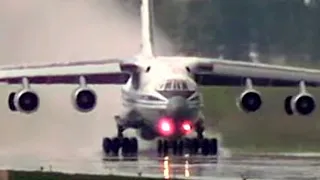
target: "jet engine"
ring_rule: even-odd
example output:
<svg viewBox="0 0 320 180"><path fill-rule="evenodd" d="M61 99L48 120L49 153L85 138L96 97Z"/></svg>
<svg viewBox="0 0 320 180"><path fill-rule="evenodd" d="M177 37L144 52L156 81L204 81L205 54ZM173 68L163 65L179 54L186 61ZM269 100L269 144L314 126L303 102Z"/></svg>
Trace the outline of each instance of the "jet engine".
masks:
<svg viewBox="0 0 320 180"><path fill-rule="evenodd" d="M252 89L251 89L243 92L238 99L237 102L238 107L242 110L246 112L254 112L260 109L260 108L262 104L262 100L260 95L259 92L256 91Z"/></svg>
<svg viewBox="0 0 320 180"><path fill-rule="evenodd" d="M294 96L287 96L284 103L286 113L289 115L297 114L304 115L309 115L315 110L316 106L315 100L313 96L307 91L305 82L303 81L302 80L299 84L299 88L300 88L299 94L293 97Z"/></svg>
<svg viewBox="0 0 320 180"><path fill-rule="evenodd" d="M8 102L10 110L15 111L19 111L28 114L35 112L38 109L39 105L39 98L37 94L38 93L36 93L30 89L27 89L25 88L16 93L14 92L10 93L8 100Z"/></svg>
<svg viewBox="0 0 320 180"><path fill-rule="evenodd" d="M72 96L72 101L74 106L78 111L83 112L88 112L92 111L95 107L96 106L97 98L96 94L92 89L85 87L78 87L74 92Z"/></svg>
<svg viewBox="0 0 320 180"><path fill-rule="evenodd" d="M293 97L292 96L288 96L286 99L285 104L285 108L287 113L290 114L296 113L302 115L310 115L315 109L316 105L314 97L311 94L307 93L301 93Z"/></svg>

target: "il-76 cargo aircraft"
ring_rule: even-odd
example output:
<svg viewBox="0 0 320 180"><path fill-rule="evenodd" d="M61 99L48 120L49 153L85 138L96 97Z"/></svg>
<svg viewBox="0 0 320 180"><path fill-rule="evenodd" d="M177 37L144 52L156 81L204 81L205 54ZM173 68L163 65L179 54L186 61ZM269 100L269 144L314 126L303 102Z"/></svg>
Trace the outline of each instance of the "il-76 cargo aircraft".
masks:
<svg viewBox="0 0 320 180"><path fill-rule="evenodd" d="M315 109L315 99L307 90L306 86L318 86L320 82L320 70L310 69L245 62L222 59L178 56L155 56L152 49L149 0L142 0L141 7L142 33L142 45L141 52L131 58L118 58L40 65L1 67L0 72L0 81L10 84L22 83L22 89L11 93L8 98L8 105L11 111L31 114L38 109L40 98L29 84L75 84L79 85L72 94L72 102L77 110L84 113L92 111L96 105L97 97L94 91L88 84L115 84L122 85L122 98L126 111L115 116L117 135L113 137L105 137L102 141L102 148L106 155L114 156L121 152L123 156L132 156L138 154L138 141L136 137L124 137L123 132L129 128L135 128L143 140L157 140L157 150L159 154L166 154L170 153L178 155L183 153L206 155L218 155L218 143L216 138L204 137L205 123L201 110L204 103L198 86L244 86L244 90L236 101L239 108L248 113L258 111L263 101L260 93L253 86L294 86L299 87L301 93L288 96L284 101L284 110L289 115L310 115ZM196 135L192 138L188 136L191 132ZM118 68L109 68L114 66Z"/></svg>

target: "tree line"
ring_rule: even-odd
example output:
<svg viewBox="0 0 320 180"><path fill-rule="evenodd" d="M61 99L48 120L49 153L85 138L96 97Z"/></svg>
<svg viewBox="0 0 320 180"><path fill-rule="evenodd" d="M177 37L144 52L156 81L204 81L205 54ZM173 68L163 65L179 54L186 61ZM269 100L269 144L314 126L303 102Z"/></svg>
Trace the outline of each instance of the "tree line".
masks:
<svg viewBox="0 0 320 180"><path fill-rule="evenodd" d="M310 4L306 5L306 0L267 0L263 1L253 0L176 0L172 1L160 0L154 1L154 18L157 23L179 46L180 52L208 56L216 56L222 50L226 58L237 59L248 59L248 49L257 51L266 58L278 55L285 55L289 60L290 58L297 59L318 60L320 56L318 49L320 44L320 23L317 21L320 16L320 0L312 0Z"/></svg>
<svg viewBox="0 0 320 180"><path fill-rule="evenodd" d="M178 46L179 51L185 54L215 57L223 52L225 58L244 60L249 60L248 51L257 51L262 58L267 59L278 56L282 56L287 59L316 61L320 60L320 51L317 50L320 46L320 23L317 21L320 16L320 0L266 0L262 1L256 0L174 0L170 1L166 0L153 0L154 21ZM138 9L140 4L139 0L131 1Z"/></svg>

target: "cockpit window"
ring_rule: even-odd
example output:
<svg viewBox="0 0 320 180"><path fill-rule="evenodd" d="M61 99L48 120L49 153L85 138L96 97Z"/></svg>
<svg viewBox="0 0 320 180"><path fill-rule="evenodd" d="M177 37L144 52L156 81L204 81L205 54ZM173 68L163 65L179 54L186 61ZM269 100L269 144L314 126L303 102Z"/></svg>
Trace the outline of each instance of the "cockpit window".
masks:
<svg viewBox="0 0 320 180"><path fill-rule="evenodd" d="M187 83L183 81L182 84L182 89L184 90L188 90L188 88Z"/></svg>
<svg viewBox="0 0 320 180"><path fill-rule="evenodd" d="M180 90L180 83L177 81L173 81L173 86L174 84L173 89L174 90Z"/></svg>
<svg viewBox="0 0 320 180"><path fill-rule="evenodd" d="M167 90L171 89L172 85L172 81L167 81L165 86L165 90Z"/></svg>
<svg viewBox="0 0 320 180"><path fill-rule="evenodd" d="M160 89L168 91L182 91L189 90L188 87L187 82L183 80L182 80L170 79L172 80L167 80L164 84L160 85Z"/></svg>

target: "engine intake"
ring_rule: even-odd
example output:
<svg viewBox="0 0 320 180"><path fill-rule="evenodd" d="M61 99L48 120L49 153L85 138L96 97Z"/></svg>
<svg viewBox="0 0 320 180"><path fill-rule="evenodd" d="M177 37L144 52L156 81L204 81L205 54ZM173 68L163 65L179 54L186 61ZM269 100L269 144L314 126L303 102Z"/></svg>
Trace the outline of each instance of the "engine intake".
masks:
<svg viewBox="0 0 320 180"><path fill-rule="evenodd" d="M9 96L9 106L11 110L17 110L21 112L29 114L34 112L37 111L37 110L39 106L39 98L37 94L33 91L29 89L24 89L16 93L11 93ZM13 99L13 104L12 102Z"/></svg>
<svg viewBox="0 0 320 180"><path fill-rule="evenodd" d="M95 108L97 99L96 95L94 91L88 88L79 88L75 90L72 100L75 108L79 111L82 112L89 112L93 110Z"/></svg>
<svg viewBox="0 0 320 180"><path fill-rule="evenodd" d="M260 94L256 91L252 90L248 90L248 91L243 92L238 100L238 107L240 107L243 111L248 112L254 112L260 109L260 108L262 104L262 100Z"/></svg>
<svg viewBox="0 0 320 180"><path fill-rule="evenodd" d="M315 109L316 105L314 98L309 94L303 93L305 94L300 94L291 99L291 108L293 111L294 112L298 113L302 115L308 115L312 113Z"/></svg>

